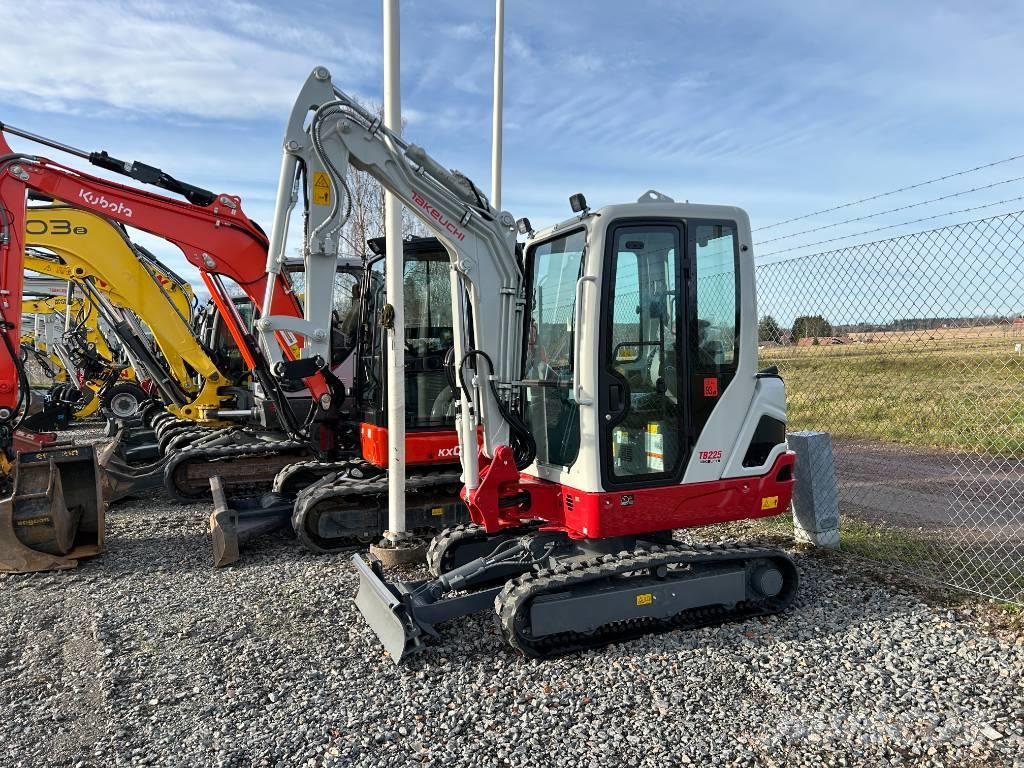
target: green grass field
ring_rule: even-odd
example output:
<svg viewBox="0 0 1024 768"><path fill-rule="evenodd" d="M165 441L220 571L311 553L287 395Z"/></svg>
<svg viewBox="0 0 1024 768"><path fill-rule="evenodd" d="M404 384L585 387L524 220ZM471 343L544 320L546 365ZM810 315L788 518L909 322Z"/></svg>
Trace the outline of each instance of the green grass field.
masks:
<svg viewBox="0 0 1024 768"><path fill-rule="evenodd" d="M885 340L870 343L826 346L762 348L761 365L777 365L786 382L790 430L811 429L827 431L840 438L862 438L934 448L1011 455L1024 454L1024 354L1015 353L1015 345L1024 339L1010 336L963 339L894 334Z"/></svg>

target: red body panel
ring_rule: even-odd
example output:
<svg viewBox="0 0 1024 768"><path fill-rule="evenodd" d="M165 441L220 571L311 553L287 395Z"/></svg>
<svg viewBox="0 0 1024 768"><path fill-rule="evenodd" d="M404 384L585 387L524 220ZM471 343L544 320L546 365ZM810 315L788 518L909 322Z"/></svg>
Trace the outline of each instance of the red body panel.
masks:
<svg viewBox="0 0 1024 768"><path fill-rule="evenodd" d="M0 229L6 236L6 242L0 236L0 311L6 324L2 332L6 333L12 349L16 351L20 348L21 311L23 287L25 199L24 184L6 174L0 177L0 213L5 221L0 223ZM19 398L19 379L17 369L5 349L0 356L0 407L15 411ZM7 149L0 137L0 153Z"/></svg>
<svg viewBox="0 0 1024 768"><path fill-rule="evenodd" d="M792 499L794 452L782 453L766 475L622 491L589 493L519 474L507 448L501 447L489 465L481 470L481 484L473 492L463 489L463 495L474 521L492 532L517 525L523 520L538 519L547 521L546 530L563 530L572 538L604 538L638 534L770 516L786 511ZM525 491L529 496L529 503L515 503L515 498Z"/></svg>
<svg viewBox="0 0 1024 768"><path fill-rule="evenodd" d="M406 465L450 464L458 462L460 453L457 435L453 429L424 432L407 431L405 442ZM381 468L388 467L388 433L386 428L362 422L360 426L360 436L362 457L370 463Z"/></svg>

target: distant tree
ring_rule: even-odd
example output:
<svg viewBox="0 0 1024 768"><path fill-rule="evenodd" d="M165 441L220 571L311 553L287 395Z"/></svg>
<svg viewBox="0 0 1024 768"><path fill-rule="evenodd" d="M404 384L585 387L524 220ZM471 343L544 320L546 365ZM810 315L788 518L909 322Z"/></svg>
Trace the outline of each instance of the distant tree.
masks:
<svg viewBox="0 0 1024 768"><path fill-rule="evenodd" d="M803 316L797 317L794 321L792 329L792 340L795 345L801 338L811 337L816 339L822 337L833 336L833 329L830 323L823 317L819 315L812 316Z"/></svg>
<svg viewBox="0 0 1024 768"><path fill-rule="evenodd" d="M760 342L779 342L781 338L781 330L777 322L773 316L769 315L765 315L759 322L758 330Z"/></svg>

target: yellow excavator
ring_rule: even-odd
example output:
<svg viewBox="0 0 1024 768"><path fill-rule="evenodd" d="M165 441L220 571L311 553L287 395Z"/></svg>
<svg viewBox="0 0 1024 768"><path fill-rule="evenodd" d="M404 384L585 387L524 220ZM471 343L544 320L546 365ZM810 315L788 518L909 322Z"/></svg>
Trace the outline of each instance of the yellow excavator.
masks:
<svg viewBox="0 0 1024 768"><path fill-rule="evenodd" d="M218 424L216 414L231 396L220 391L228 379L196 337L191 324L194 298L189 284L179 280L146 251L133 244L122 227L89 211L58 205L30 207L27 218L25 269L72 281L97 308L117 334L135 368L151 380L167 411L183 419ZM147 330L159 352L159 358L146 344Z"/></svg>
<svg viewBox="0 0 1024 768"><path fill-rule="evenodd" d="M150 390L159 399L166 416L192 426L219 427L227 424L216 416L235 396L230 386L234 383L212 349L198 336L193 321L195 298L190 285L176 276L145 249L132 242L123 227L89 211L61 205L46 205L27 209L25 265L28 270L70 281L92 302L118 339L133 369L150 384ZM159 484L163 474L158 449L147 430L119 430L114 441L98 452L106 501L111 501ZM138 384L123 380L111 383L98 399L110 417L121 422L132 418L151 397Z"/></svg>
<svg viewBox="0 0 1024 768"><path fill-rule="evenodd" d="M99 394L112 376L122 377L127 382L135 379L132 369L117 369L114 355L100 329L97 308L88 298L74 298L69 305L66 297L22 299L22 314L45 318L44 327L53 328L49 318L70 317L74 328L71 332L47 333L40 339L32 338L34 349L45 356L54 372L52 395L67 399L69 394L64 389L74 389L78 394L67 401L69 418L84 419L94 415L99 408L101 400ZM75 373L81 367L72 360L77 355L88 355L95 364L85 367L88 373L82 382L75 381ZM63 425L58 423L38 423L31 415L25 419L25 427L44 430ZM67 342L73 337L81 349L75 349Z"/></svg>

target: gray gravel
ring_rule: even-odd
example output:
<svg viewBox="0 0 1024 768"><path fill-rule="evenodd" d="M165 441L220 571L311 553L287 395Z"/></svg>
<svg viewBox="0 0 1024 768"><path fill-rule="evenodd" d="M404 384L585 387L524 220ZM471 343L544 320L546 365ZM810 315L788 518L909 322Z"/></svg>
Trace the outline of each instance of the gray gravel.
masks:
<svg viewBox="0 0 1024 768"><path fill-rule="evenodd" d="M346 766L350 765L519 766L822 765L1024 765L1024 635L991 623L992 609L967 603L953 607L879 581L877 574L835 557L797 554L803 586L796 606L783 616L685 633L678 632L542 664L525 660L503 645L488 615L447 627L443 640L406 667L396 668L380 649L352 603L356 582L346 556L307 555L284 536L268 538L230 569L211 571L205 505L182 507L159 497L119 505L108 515L108 553L73 572L0 578L0 764L11 766Z"/></svg>

